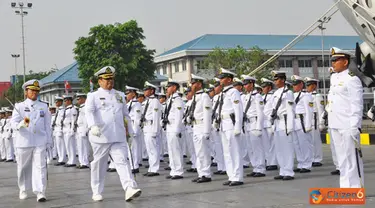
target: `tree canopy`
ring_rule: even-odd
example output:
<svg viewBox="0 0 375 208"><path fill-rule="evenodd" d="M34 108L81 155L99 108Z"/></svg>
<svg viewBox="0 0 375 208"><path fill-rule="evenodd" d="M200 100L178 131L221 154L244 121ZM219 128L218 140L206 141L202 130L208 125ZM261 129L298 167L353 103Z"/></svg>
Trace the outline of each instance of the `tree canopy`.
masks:
<svg viewBox="0 0 375 208"><path fill-rule="evenodd" d="M121 90L126 85L137 87L142 87L144 82L154 78L154 72L156 67L153 61L153 56L156 50L148 50L142 41L146 38L143 34L143 30L134 19L125 23L118 23L107 25L99 25L91 28L88 37L80 37L75 43L76 45L74 49L75 58L79 65L79 75L83 80L82 86L86 92L89 90L89 80L93 78L94 73L103 67L108 66L112 66L116 69L115 84L115 88ZM94 80L93 84L97 84Z"/></svg>

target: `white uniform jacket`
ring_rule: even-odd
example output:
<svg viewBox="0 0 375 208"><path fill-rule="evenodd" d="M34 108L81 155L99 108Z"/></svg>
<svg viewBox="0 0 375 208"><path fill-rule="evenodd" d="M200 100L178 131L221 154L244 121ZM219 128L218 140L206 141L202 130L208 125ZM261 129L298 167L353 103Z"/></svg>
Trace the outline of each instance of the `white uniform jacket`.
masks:
<svg viewBox="0 0 375 208"><path fill-rule="evenodd" d="M15 147L21 148L28 147L32 147L43 146L47 144L52 144L51 123L51 115L48 108L48 105L39 101L33 101L27 98L25 101L16 104L12 116L11 121L11 125L13 129L17 129L19 123L27 117L30 121L28 127L20 128L17 133L15 139Z"/></svg>
<svg viewBox="0 0 375 208"><path fill-rule="evenodd" d="M127 103L127 105L128 111L131 119L131 123L133 127L133 130L135 135L139 135L141 133L140 120L141 122L142 112L142 105L135 99L134 99Z"/></svg>
<svg viewBox="0 0 375 208"><path fill-rule="evenodd" d="M64 112L63 113L63 130L64 134L71 135L75 134L74 133L74 124L77 114L77 109L72 105L70 105L66 107Z"/></svg>
<svg viewBox="0 0 375 208"><path fill-rule="evenodd" d="M159 134L161 129L160 120L161 116L162 106L157 98L153 95L149 97L148 97L145 103L144 111L146 111L145 114L145 119L143 131L146 133L151 133L155 135Z"/></svg>
<svg viewBox="0 0 375 208"><path fill-rule="evenodd" d="M221 117L221 124L220 126L222 131L233 130L236 132L241 132L242 130L243 116L243 107L240 94L237 89L233 88L233 86L232 85L224 87L223 92L222 91L221 96L223 96L223 102L221 105L221 111L219 116ZM219 107L219 112L220 110L220 105Z"/></svg>
<svg viewBox="0 0 375 208"><path fill-rule="evenodd" d="M212 102L208 94L203 92L203 90L199 90L201 91L196 92L194 96L193 101L195 98L196 106L195 104L194 114L193 131L197 133L210 134L212 125L211 126L212 106Z"/></svg>
<svg viewBox="0 0 375 208"><path fill-rule="evenodd" d="M295 124L295 130L299 130L303 129L302 124L303 121L304 129L305 131L309 131L312 130L313 112L313 101L312 97L310 93L304 92L300 91L302 92L295 92L294 95L296 108L295 106L295 120L294 118Z"/></svg>
<svg viewBox="0 0 375 208"><path fill-rule="evenodd" d="M61 137L63 134L63 125L62 121L63 115L65 110L64 107L60 106L57 110L56 113L56 117L57 115L54 129L54 136L56 136Z"/></svg>
<svg viewBox="0 0 375 208"><path fill-rule="evenodd" d="M322 121L322 115L324 111L324 100L322 95L314 91L313 93L312 91L313 105L313 115L312 128L315 129L319 129L319 124L324 123L324 121Z"/></svg>
<svg viewBox="0 0 375 208"><path fill-rule="evenodd" d="M166 132L179 134L182 132L183 128L182 123L184 111L184 104L182 98L177 94L179 93L175 93L167 100L166 105L167 112L169 108L168 119L167 117L168 121L166 128Z"/></svg>
<svg viewBox="0 0 375 208"><path fill-rule="evenodd" d="M329 97L329 105L328 120L329 128L337 129L361 128L363 112L363 88L360 79L356 76L350 75L348 69L338 73L333 73L331 76L331 83Z"/></svg>
<svg viewBox="0 0 375 208"><path fill-rule="evenodd" d="M100 129L101 136L99 137L92 135L89 131L89 136L90 142L99 143L106 143L125 142L126 138L125 119L129 121L131 120L129 116L124 93L113 89L111 90L106 90L100 87L97 91L88 94L87 99L85 104L86 112L86 118L89 130L93 126L97 125ZM128 126L129 134L134 133L130 122L128 122Z"/></svg>
<svg viewBox="0 0 375 208"><path fill-rule="evenodd" d="M273 107L274 96L273 95L273 91L270 92L262 96L264 105L264 124L264 128L270 128L272 126L271 123L270 119L269 119L272 113Z"/></svg>
<svg viewBox="0 0 375 208"><path fill-rule="evenodd" d="M83 136L88 136L88 126L86 116L86 110L85 103L83 104L81 104L77 110L78 115L77 122L78 128L77 126L77 131L78 135Z"/></svg>
<svg viewBox="0 0 375 208"><path fill-rule="evenodd" d="M273 109L275 109L280 97L281 97L281 103L277 111L277 118L274 122L275 126L275 131L286 131L289 133L293 131L294 131L294 127L295 107L293 92L287 89L283 88L278 88L273 95ZM286 91L282 94L282 93L284 89ZM285 117L287 118L285 121Z"/></svg>
<svg viewBox="0 0 375 208"><path fill-rule="evenodd" d="M258 93L259 92L255 90L252 92L247 94L244 101L243 106L244 110L244 114L245 112L247 105L249 105L249 107L246 113L246 119L245 128L247 131L254 130L262 130L264 126L264 112L263 114L264 106L264 102L262 96Z"/></svg>

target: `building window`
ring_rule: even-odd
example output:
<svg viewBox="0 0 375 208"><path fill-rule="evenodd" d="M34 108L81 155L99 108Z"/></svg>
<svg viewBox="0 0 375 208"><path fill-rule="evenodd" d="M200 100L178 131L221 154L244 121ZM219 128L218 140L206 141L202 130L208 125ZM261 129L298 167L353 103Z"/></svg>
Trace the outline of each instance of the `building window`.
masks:
<svg viewBox="0 0 375 208"><path fill-rule="evenodd" d="M182 71L186 71L187 67L186 66L186 61L182 61Z"/></svg>
<svg viewBox="0 0 375 208"><path fill-rule="evenodd" d="M324 62L324 67L329 67L329 60L325 59ZM318 60L318 67L323 67L322 64L322 60Z"/></svg>
<svg viewBox="0 0 375 208"><path fill-rule="evenodd" d="M292 68L293 67L293 63L292 60L285 60L285 67L288 68Z"/></svg>
<svg viewBox="0 0 375 208"><path fill-rule="evenodd" d="M312 65L311 60L298 60L298 66L301 68L307 68L312 67Z"/></svg>
<svg viewBox="0 0 375 208"><path fill-rule="evenodd" d="M175 62L174 64L175 72L179 72L179 62Z"/></svg>
<svg viewBox="0 0 375 208"><path fill-rule="evenodd" d="M281 68L285 68L285 60L279 60L279 67Z"/></svg>
<svg viewBox="0 0 375 208"><path fill-rule="evenodd" d="M204 65L204 60L197 60L197 65L196 63L197 69L204 69L205 68Z"/></svg>
<svg viewBox="0 0 375 208"><path fill-rule="evenodd" d="M163 75L166 75L167 73L167 66L165 65L162 66Z"/></svg>

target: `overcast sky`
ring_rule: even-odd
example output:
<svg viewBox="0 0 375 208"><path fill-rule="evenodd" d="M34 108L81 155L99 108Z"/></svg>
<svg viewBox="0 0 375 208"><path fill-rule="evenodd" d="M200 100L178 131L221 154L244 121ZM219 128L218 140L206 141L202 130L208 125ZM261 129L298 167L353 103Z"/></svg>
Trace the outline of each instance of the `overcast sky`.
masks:
<svg viewBox="0 0 375 208"><path fill-rule="evenodd" d="M72 63L74 43L80 36L86 36L90 27L100 24L111 24L117 22L125 22L134 18L144 30L146 38L145 43L148 48L155 49L160 53L193 39L204 34L298 34L320 17L333 4L333 0L193 0L184 1L179 0L28 0L33 3L33 7L25 18L26 46L26 70L43 71L56 67L61 68ZM10 76L14 73L14 60L11 56L11 52L22 54L21 24L20 17L16 15L10 5L11 0L0 0L0 81L8 81ZM339 11L328 24L326 33L332 35L355 35L354 31L342 16ZM21 56L18 60L18 71L23 73ZM320 34L319 30L315 34Z"/></svg>

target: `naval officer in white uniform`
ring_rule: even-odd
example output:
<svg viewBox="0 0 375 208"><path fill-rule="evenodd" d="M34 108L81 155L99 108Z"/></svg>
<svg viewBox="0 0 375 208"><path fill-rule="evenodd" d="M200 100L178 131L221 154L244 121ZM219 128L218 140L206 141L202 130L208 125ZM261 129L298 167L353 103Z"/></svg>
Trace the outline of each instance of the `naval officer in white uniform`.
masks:
<svg viewBox="0 0 375 208"><path fill-rule="evenodd" d="M107 167L108 157L110 156L120 178L121 184L125 192L125 200L129 201L141 195L141 190L136 188L137 185L131 173L129 161L127 160L128 152L127 135L132 135L133 131L129 116L124 93L113 89L114 83L114 77L115 69L111 66L106 66L95 73L100 87L97 91L88 94L86 102L86 117L89 130L89 138L93 151L93 155L94 159L91 163L91 186L93 193L93 201L99 201L103 200L102 193L104 186L104 181Z"/></svg>

